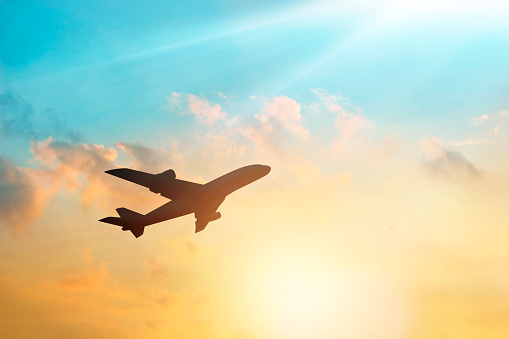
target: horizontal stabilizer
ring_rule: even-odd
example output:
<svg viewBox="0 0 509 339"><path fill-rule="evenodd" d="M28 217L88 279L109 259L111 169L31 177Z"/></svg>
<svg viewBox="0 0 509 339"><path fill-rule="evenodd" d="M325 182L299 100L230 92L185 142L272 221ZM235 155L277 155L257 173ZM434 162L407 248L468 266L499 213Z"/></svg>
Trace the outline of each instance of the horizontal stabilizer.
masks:
<svg viewBox="0 0 509 339"><path fill-rule="evenodd" d="M100 220L99 221L119 226L121 226L123 230L130 230L136 238L140 237L143 234L145 226L143 223L143 215L128 209L124 208L119 208L116 210L120 217L107 217Z"/></svg>
<svg viewBox="0 0 509 339"><path fill-rule="evenodd" d="M107 223L119 226L125 226L125 221L118 217L108 217L98 220L105 223Z"/></svg>
<svg viewBox="0 0 509 339"><path fill-rule="evenodd" d="M120 217L123 218L132 220L136 220L138 218L142 217L143 215L134 211L121 207L123 208L117 208L116 210Z"/></svg>

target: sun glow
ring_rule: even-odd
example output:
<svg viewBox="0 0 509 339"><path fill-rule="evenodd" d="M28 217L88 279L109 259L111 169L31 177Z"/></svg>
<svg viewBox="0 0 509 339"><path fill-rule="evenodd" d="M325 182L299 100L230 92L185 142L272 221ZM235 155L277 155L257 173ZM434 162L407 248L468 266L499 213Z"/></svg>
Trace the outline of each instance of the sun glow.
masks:
<svg viewBox="0 0 509 339"><path fill-rule="evenodd" d="M329 273L321 267L312 266L310 260L297 260L292 261L284 260L278 263L273 262L273 264L262 277L258 285L260 307L264 310L265 318L264 322L277 337L307 337L318 334L322 330L329 327L328 325L334 312L338 312L336 303L340 294L344 292L336 277Z"/></svg>
<svg viewBox="0 0 509 339"><path fill-rule="evenodd" d="M315 333L319 328L324 328L333 311L334 299L337 299L338 287L334 285L322 277L313 276L312 272L289 271L280 272L266 282L266 295L273 323L279 332L288 334L291 333L303 335Z"/></svg>
<svg viewBox="0 0 509 339"><path fill-rule="evenodd" d="M325 338L403 338L409 321L405 298L394 282L387 277L380 276L371 269L356 270L333 263L326 257L308 253L286 251L284 257L272 258L257 276L255 292L255 304L268 337L283 338L310 338L314 337Z"/></svg>

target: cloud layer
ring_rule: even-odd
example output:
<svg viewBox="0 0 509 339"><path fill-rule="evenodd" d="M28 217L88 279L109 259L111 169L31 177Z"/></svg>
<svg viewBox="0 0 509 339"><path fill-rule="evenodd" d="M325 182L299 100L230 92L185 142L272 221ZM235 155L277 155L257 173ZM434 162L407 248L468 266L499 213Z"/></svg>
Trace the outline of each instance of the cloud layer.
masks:
<svg viewBox="0 0 509 339"><path fill-rule="evenodd" d="M117 143L116 148L93 144L58 141L50 137L42 141L32 141L30 149L35 163L35 167L16 167L9 159L0 158L0 223L16 234L21 233L40 216L55 194L59 192L78 192L81 204L85 207L111 206L116 202L131 203L135 202L143 207L153 201L150 196L141 198L139 192L144 189L133 185L127 185L121 181L105 174L105 171L117 167L118 151L125 151L131 160L129 167L154 173L167 169L166 164L170 163L172 159L180 159L178 155L173 156L161 149L148 147L138 143L133 144L124 142Z"/></svg>

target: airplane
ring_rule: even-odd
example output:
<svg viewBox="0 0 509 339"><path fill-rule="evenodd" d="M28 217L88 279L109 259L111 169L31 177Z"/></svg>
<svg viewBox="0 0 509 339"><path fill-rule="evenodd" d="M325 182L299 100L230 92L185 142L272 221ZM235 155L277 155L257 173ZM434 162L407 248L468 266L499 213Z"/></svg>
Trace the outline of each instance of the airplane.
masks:
<svg viewBox="0 0 509 339"><path fill-rule="evenodd" d="M171 169L158 174L151 174L127 168L121 168L104 171L106 173L148 188L153 192L172 200L144 215L123 207L115 209L120 217L106 217L98 221L121 226L123 231L129 230L137 238L143 235L146 226L194 213L196 218L195 225L195 234L205 229L209 222L219 219L222 213L216 211L228 195L237 190L267 175L271 170L270 166L256 164L243 167L235 170L205 184L201 184L177 179L175 172Z"/></svg>

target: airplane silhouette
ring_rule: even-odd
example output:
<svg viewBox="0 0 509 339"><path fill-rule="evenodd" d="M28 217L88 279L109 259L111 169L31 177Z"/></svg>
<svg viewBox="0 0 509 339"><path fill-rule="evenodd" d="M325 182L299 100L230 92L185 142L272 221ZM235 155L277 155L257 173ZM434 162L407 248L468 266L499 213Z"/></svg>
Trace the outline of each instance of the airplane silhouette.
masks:
<svg viewBox="0 0 509 339"><path fill-rule="evenodd" d="M130 230L137 239L142 235L146 226L189 214L194 213L196 218L195 227L195 234L205 229L209 222L219 219L221 215L217 210L227 195L267 175L271 169L268 165L250 165L235 170L205 184L200 184L177 179L175 172L171 169L158 174L152 174L125 168L109 170L104 172L149 188L152 192L160 194L171 201L144 215L123 207L115 209L120 217L107 217L98 221L120 226L125 231Z"/></svg>

